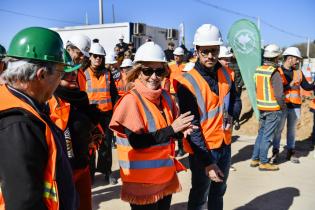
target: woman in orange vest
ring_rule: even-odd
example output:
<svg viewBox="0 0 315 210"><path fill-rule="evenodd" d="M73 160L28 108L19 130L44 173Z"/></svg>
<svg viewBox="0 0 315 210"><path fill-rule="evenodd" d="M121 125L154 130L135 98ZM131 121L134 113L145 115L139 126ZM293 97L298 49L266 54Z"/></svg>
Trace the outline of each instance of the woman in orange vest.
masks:
<svg viewBox="0 0 315 210"><path fill-rule="evenodd" d="M135 56L135 60L136 64L129 73L127 79L129 81L134 81L134 88L125 95L117 102L111 122L110 127L117 135L117 144L120 172L123 184L121 194L121 199L130 203L132 210L143 209L153 209L166 210L170 208L172 194L180 191L181 187L176 174L176 170L181 170L185 169L174 158L174 144L171 138L177 136L181 131L188 135L192 130L191 121L193 117L189 112L183 114L176 119L177 115L177 111L175 103L167 92L161 88L161 82L166 72L165 56L161 47L152 42L147 42L138 49Z"/></svg>
<svg viewBox="0 0 315 210"><path fill-rule="evenodd" d="M105 175L105 184L117 184L116 178L112 176L111 172L112 162L112 147L113 133L108 127L112 116L112 112L113 106L118 97L118 94L113 77L109 69L105 68L105 51L103 47L98 43L93 43L91 47L90 54L90 64L88 68L84 71L86 78L86 90L91 105L92 104L96 104L101 112L100 115L100 123L102 128L105 133L105 141L102 142L99 149L98 163L97 170Z"/></svg>
<svg viewBox="0 0 315 210"><path fill-rule="evenodd" d="M67 150L67 154L70 161L73 172L73 177L80 201L78 210L92 210L91 187L91 180L89 166L88 146L90 142L90 133L99 121L99 111L96 106L90 105L86 92L80 91L77 80L77 70L82 65L77 65L72 68L73 64L71 58L65 50L65 59L68 65L64 68L65 74L61 80L60 84L56 90L53 97L49 101L50 113L50 117L55 124L62 130L65 138L65 142Z"/></svg>

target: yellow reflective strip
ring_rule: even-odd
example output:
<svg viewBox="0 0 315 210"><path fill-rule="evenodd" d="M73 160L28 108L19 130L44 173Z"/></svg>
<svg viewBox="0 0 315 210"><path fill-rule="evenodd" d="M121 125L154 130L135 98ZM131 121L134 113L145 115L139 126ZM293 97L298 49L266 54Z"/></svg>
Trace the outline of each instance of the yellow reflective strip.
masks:
<svg viewBox="0 0 315 210"><path fill-rule="evenodd" d="M51 199L56 202L57 202L57 192L56 188L51 185L50 183L46 182L44 182L44 190L43 197L50 199Z"/></svg>

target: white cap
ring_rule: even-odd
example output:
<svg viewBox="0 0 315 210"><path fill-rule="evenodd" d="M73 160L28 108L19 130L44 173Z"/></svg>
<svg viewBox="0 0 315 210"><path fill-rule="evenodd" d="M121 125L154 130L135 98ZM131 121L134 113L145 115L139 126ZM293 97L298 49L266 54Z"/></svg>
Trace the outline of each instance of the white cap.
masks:
<svg viewBox="0 0 315 210"><path fill-rule="evenodd" d="M70 38L69 39L66 44L66 47L71 44L78 48L86 57L90 57L89 54L90 49L91 45L91 41L89 37L86 36L81 34L76 34L78 35L75 35Z"/></svg>
<svg viewBox="0 0 315 210"><path fill-rule="evenodd" d="M105 64L113 64L117 63L115 53L113 52L111 52L107 54L105 58Z"/></svg>
<svg viewBox="0 0 315 210"><path fill-rule="evenodd" d="M106 53L102 45L98 43L93 43L91 46L91 48L89 52L89 53L94 54L101 55L105 56L106 54Z"/></svg>
<svg viewBox="0 0 315 210"><path fill-rule="evenodd" d="M152 42L147 42L140 46L136 52L134 62L140 62L142 61L147 62L166 62L165 56L164 52L160 46L151 41Z"/></svg>
<svg viewBox="0 0 315 210"><path fill-rule="evenodd" d="M216 26L209 24L204 24L198 28L195 33L194 38L193 44L196 46L210 46L221 45L223 44L221 34L219 30Z"/></svg>
<svg viewBox="0 0 315 210"><path fill-rule="evenodd" d="M133 65L132 60L130 59L124 59L120 67L123 68L128 67L132 67Z"/></svg>
<svg viewBox="0 0 315 210"><path fill-rule="evenodd" d="M119 39L124 39L124 35L120 35Z"/></svg>
<svg viewBox="0 0 315 210"><path fill-rule="evenodd" d="M294 56L300 58L302 58L300 50L296 47L289 47L283 52L283 56L287 56L289 55Z"/></svg>
<svg viewBox="0 0 315 210"><path fill-rule="evenodd" d="M263 56L266 58L273 58L277 57L281 54L281 50L279 46L275 44L270 44L265 47Z"/></svg>
<svg viewBox="0 0 315 210"><path fill-rule="evenodd" d="M220 46L220 50L218 58L228 58L233 56L233 55L228 48L224 46Z"/></svg>
<svg viewBox="0 0 315 210"><path fill-rule="evenodd" d="M178 47L174 50L173 54L176 55L184 55L184 51L183 48L179 47Z"/></svg>

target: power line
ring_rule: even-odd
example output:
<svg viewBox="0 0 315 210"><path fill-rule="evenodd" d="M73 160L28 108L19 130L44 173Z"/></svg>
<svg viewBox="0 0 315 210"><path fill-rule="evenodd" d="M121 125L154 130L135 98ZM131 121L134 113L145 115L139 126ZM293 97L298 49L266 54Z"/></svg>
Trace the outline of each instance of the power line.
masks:
<svg viewBox="0 0 315 210"><path fill-rule="evenodd" d="M196 2L204 5L209 6L218 10L219 10L236 15L248 18L255 20L257 20L257 17L252 16L242 13L225 8L219 6L211 3L200 0L193 0ZM260 19L262 23L274 29L286 34L290 35L294 37L303 39L307 39L309 37L299 35L291 32L289 32L285 30L271 24L264 20Z"/></svg>
<svg viewBox="0 0 315 210"><path fill-rule="evenodd" d="M45 19L51 21L62 22L66 23L79 24L84 24L80 22L69 21L52 18L46 17L37 16L23 13L22 13L14 11L3 9L0 8L0 12L4 12L17 15L28 17L40 19Z"/></svg>

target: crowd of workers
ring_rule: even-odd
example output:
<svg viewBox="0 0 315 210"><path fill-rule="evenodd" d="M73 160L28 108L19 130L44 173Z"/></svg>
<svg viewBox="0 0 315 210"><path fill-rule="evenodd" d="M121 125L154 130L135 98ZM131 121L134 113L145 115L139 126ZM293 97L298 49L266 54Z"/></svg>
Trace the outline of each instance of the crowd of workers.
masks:
<svg viewBox="0 0 315 210"><path fill-rule="evenodd" d="M172 194L181 191L181 184L176 173L186 169L175 157L189 153L189 166L192 176L188 204L188 210L200 210L205 204L209 209L222 210L225 191L231 165L231 144L232 130L240 128L239 120L242 104L240 98L243 84L236 61L229 49L223 45L221 34L217 27L211 24L203 24L196 31L194 38L195 54L190 56L184 46L175 48L172 42L165 51L150 39L135 51L132 43L125 44L123 35L112 53L106 52L97 39L91 41L88 36L76 34L64 44L57 32L44 28L36 27L27 28L17 33L12 40L7 52L1 47L0 124L0 209L13 210L29 209L72 210L92 210L91 188L95 171L104 174L104 184L117 184L117 177L112 176L112 148L117 148L120 175L122 182L121 199L130 203L131 209L154 209L165 210L170 208ZM295 129L301 106L300 87L306 90L314 90L314 85L307 82L302 72L296 67L301 55L297 48L289 47L283 53L283 64L279 67L280 49L277 45L267 45L264 51L264 64L256 70L255 77L260 126L250 165L261 170L278 170L279 143L286 118L288 127L287 140L288 160L299 164L299 159L295 156ZM269 160L267 155L271 142L273 146L273 156ZM178 142L178 150L175 154L175 142Z"/></svg>

